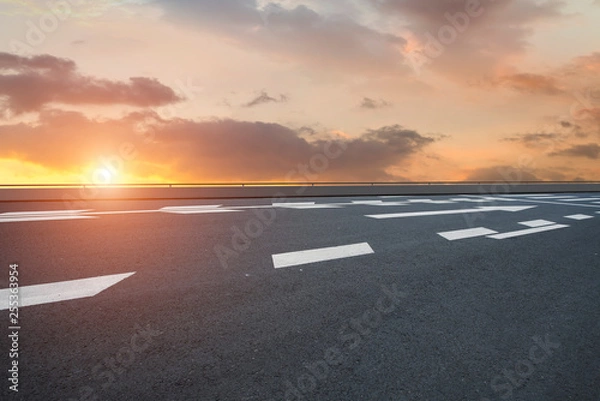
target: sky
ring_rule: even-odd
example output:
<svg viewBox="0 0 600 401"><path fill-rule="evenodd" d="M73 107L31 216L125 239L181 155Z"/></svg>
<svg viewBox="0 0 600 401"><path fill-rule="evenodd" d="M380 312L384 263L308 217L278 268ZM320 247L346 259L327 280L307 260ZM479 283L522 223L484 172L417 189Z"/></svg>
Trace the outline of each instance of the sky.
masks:
<svg viewBox="0 0 600 401"><path fill-rule="evenodd" d="M306 181L553 181L600 180L600 0L161 0L0 0L0 184L45 184L184 183Z"/></svg>

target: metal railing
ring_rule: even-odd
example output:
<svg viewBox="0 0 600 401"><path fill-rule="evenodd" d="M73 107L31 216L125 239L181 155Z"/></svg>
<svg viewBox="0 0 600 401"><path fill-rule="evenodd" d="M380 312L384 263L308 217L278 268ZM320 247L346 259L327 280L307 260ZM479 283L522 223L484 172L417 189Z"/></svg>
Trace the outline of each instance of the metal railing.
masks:
<svg viewBox="0 0 600 401"><path fill-rule="evenodd" d="M85 188L89 187L112 188L174 188L197 187L248 187L281 186L400 186L453 185L469 185L520 184L524 185L539 184L600 184L600 181L516 181L512 182L502 181L429 181L425 182L405 181L398 182L340 181L292 182L250 182L222 182L200 183L137 183L100 185L91 183L87 184L0 184L0 189L4 188L8 189L23 188Z"/></svg>

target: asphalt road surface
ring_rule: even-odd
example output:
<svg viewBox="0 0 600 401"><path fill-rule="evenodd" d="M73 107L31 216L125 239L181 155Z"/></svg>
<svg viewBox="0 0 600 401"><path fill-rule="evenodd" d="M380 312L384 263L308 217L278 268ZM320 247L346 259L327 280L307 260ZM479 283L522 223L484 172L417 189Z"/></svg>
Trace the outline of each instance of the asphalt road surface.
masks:
<svg viewBox="0 0 600 401"><path fill-rule="evenodd" d="M321 400L431 401L436 400L600 400L600 193L531 195L355 198L86 202L85 208L70 211L61 203L0 203L0 296L2 400L238 400L242 401Z"/></svg>

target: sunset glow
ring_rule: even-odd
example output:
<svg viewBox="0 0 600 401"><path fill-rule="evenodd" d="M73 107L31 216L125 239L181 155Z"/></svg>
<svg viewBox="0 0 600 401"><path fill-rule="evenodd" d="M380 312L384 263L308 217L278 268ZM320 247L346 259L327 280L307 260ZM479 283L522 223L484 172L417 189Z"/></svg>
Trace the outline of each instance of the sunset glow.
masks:
<svg viewBox="0 0 600 401"><path fill-rule="evenodd" d="M99 185L149 182L308 181L431 181L470 180L599 180L600 168L600 3L596 1L526 0L467 1L423 0L372 0L323 2L308 0L153 1L105 0L98 2L7 0L0 4L0 184L92 183Z"/></svg>

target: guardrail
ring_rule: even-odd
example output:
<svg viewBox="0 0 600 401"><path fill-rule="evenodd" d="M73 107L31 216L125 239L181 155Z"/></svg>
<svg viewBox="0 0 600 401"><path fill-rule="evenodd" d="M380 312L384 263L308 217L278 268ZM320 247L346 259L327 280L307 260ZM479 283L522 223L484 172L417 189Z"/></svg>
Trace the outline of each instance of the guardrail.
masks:
<svg viewBox="0 0 600 401"><path fill-rule="evenodd" d="M203 183L137 183L100 185L94 184L73 184L69 183L63 184L0 184L0 189L5 188L90 188L94 187L101 188L173 188L196 187L242 187L265 186L377 186L420 185L507 185L544 184L600 184L600 181L520 181L516 182L496 181L431 181L421 182L405 181L391 182L347 181L341 182L328 181L306 182L276 182L262 181L251 182L225 182Z"/></svg>
<svg viewBox="0 0 600 401"><path fill-rule="evenodd" d="M135 184L127 185L123 184L103 186L76 184L0 185L0 202L15 202L58 201L67 202L72 208L85 208L88 201L103 200L148 200L183 199L277 198L369 196L418 195L445 195L458 194L489 195L523 193L539 193L550 192L555 193L600 192L600 182L520 182L516 183L487 181L475 182L316 182L312 183L294 182L196 183L179 183Z"/></svg>

